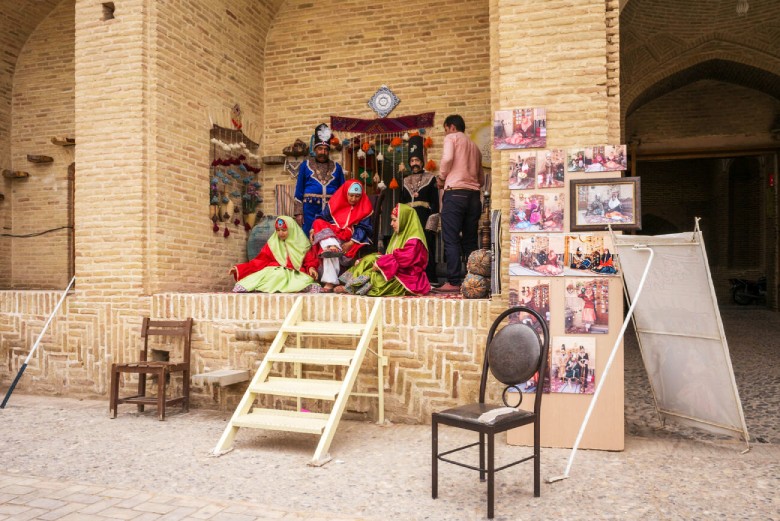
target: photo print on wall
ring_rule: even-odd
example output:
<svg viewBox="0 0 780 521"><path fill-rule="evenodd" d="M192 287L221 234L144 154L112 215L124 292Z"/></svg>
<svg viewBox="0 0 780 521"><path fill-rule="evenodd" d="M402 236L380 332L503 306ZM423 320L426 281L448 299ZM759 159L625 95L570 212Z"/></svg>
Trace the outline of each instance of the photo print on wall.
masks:
<svg viewBox="0 0 780 521"><path fill-rule="evenodd" d="M509 272L510 276L562 276L564 271L563 260L564 237L560 235L536 235L510 234L510 253Z"/></svg>
<svg viewBox="0 0 780 521"><path fill-rule="evenodd" d="M582 235L566 235L564 247L564 276L611 276L620 274L618 255L614 253L611 236L605 234L586 234Z"/></svg>
<svg viewBox="0 0 780 521"><path fill-rule="evenodd" d="M533 148L544 148L546 144L546 111L542 108L524 108L518 109L496 111L494 116L493 133L494 148L498 150Z"/></svg>
<svg viewBox="0 0 780 521"><path fill-rule="evenodd" d="M564 283L565 287L565 297L564 322L566 334L607 334L609 330L609 279L605 278L586 279L580 278L567 278Z"/></svg>
<svg viewBox="0 0 780 521"><path fill-rule="evenodd" d="M569 172L582 172L586 173L595 172L602 172L623 171L627 169L627 164L626 145L602 145L598 146L594 146L573 148L568 150L567 164Z"/></svg>
<svg viewBox="0 0 780 521"><path fill-rule="evenodd" d="M515 190L510 190L510 215L509 232L559 232L563 230L563 221L565 204L563 192L555 193L532 193Z"/></svg>
<svg viewBox="0 0 780 521"><path fill-rule="evenodd" d="M550 391L556 393L585 394L591 394L595 393L596 375L596 341L594 337L574 336L553 336L551 344L548 365L550 377Z"/></svg>

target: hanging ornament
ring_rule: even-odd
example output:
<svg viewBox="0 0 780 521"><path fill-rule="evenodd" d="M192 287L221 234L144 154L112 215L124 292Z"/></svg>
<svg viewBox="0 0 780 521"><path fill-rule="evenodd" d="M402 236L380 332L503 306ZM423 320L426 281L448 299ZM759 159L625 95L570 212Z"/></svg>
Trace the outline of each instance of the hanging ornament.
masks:
<svg viewBox="0 0 780 521"><path fill-rule="evenodd" d="M223 232L223 237L228 238L230 234L230 232L227 226L225 226L224 233Z"/></svg>
<svg viewBox="0 0 780 521"><path fill-rule="evenodd" d="M403 141L408 141L410 136L409 135L408 131L407 133L404 133L402 137Z"/></svg>
<svg viewBox="0 0 780 521"><path fill-rule="evenodd" d="M381 181L381 179L378 173L375 173L373 177L373 183L378 186Z"/></svg>
<svg viewBox="0 0 780 521"><path fill-rule="evenodd" d="M214 233L217 233L219 230L219 226L215 219L212 229Z"/></svg>
<svg viewBox="0 0 780 521"><path fill-rule="evenodd" d="M390 182L389 187L392 190L399 188L399 185L396 179L393 177Z"/></svg>
<svg viewBox="0 0 780 521"><path fill-rule="evenodd" d="M234 218L234 225L238 226L240 223L241 222L240 219L236 218L235 220Z"/></svg>
<svg viewBox="0 0 780 521"><path fill-rule="evenodd" d="M378 161L383 161L384 159L384 155L380 152L381 153L377 154L376 159Z"/></svg>
<svg viewBox="0 0 780 521"><path fill-rule="evenodd" d="M392 138L390 145L394 147L398 147L398 146L402 145L403 142L401 138L396 136L397 137Z"/></svg>
<svg viewBox="0 0 780 521"><path fill-rule="evenodd" d="M437 166L436 162L432 159L427 162L425 167L426 171L431 172L435 170L436 170Z"/></svg>
<svg viewBox="0 0 780 521"><path fill-rule="evenodd" d="M406 168L405 163L401 162L399 165L398 169L398 173L404 174L402 173L406 172Z"/></svg>
<svg viewBox="0 0 780 521"><path fill-rule="evenodd" d="M362 150L358 150L357 155L358 159L363 159L366 157L366 153Z"/></svg>
<svg viewBox="0 0 780 521"><path fill-rule="evenodd" d="M433 141L431 137L426 137L424 140L423 144L424 148L428 149L429 148L433 145Z"/></svg>
<svg viewBox="0 0 780 521"><path fill-rule="evenodd" d="M380 181L377 185L377 189L380 191L382 191L386 189L387 187L383 181Z"/></svg>

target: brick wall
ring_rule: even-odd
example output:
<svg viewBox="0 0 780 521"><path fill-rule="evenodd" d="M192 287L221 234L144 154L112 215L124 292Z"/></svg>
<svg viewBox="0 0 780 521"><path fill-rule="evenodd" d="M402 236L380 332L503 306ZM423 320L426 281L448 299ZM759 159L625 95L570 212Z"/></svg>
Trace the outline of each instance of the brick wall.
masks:
<svg viewBox="0 0 780 521"><path fill-rule="evenodd" d="M389 117L435 111L437 115L434 128L429 132L435 142L429 157L439 161L443 136L442 123L447 114L459 113L464 117L468 130L490 121L490 42L487 0L435 0L424 3L401 0L391 6L348 0L336 5L318 2L285 2L279 11L268 36L266 51L266 98L263 153L269 155L280 154L283 148L299 137L308 142L316 125L334 115L372 119L377 116L367 105L367 101L382 84L387 85L402 101ZM279 183L293 184L293 180L278 167L266 167L264 191L265 201L273 203L273 186ZM273 212L273 204L265 204L266 211Z"/></svg>
<svg viewBox="0 0 780 521"><path fill-rule="evenodd" d="M14 168L11 154L12 98L14 75L18 58L22 48L32 32L45 15L53 9L60 0L43 0L33 3L13 2L5 4L0 12L0 47L3 51L3 59L0 68L0 170ZM6 198L0 205L0 229L4 233L13 233L12 211L14 207L13 191L15 184L11 181L0 177L0 191ZM11 256L14 241L10 238L0 237L0 267L0 288L10 288L12 283Z"/></svg>
<svg viewBox="0 0 780 521"><path fill-rule="evenodd" d="M67 171L74 158L74 147L63 147L52 144L51 136L74 136L74 1L63 1L40 23L30 37L19 55L13 80L12 110L13 114L11 137L13 168L30 172L30 177L12 181L13 226L12 233L17 235L30 234L68 225L69 188ZM12 239L11 273L12 287L27 288L63 288L68 282L68 244L69 230L62 229L37 237ZM27 154L51 156L53 163L35 164L27 161Z"/></svg>
<svg viewBox="0 0 780 521"><path fill-rule="evenodd" d="M148 205L150 255L149 262L150 291L191 290L224 290L230 287L227 271L230 265L245 259L247 233L242 226L229 225L230 237L213 233L209 213L210 113L222 126L231 124L224 114L237 102L244 111L244 126L252 139L259 142L263 112L264 54L267 29L271 22L272 12L265 2L196 0L185 2L153 2L153 39L151 73L154 78L150 91L150 111L155 122L149 144L154 155L147 170L152 198Z"/></svg>
<svg viewBox="0 0 780 521"><path fill-rule="evenodd" d="M181 294L160 294L151 298L124 300L89 299L77 291L69 296L44 337L19 386L21 392L88 397L107 396L111 363L137 359L140 342L140 317L146 312L157 318L194 318L192 362L193 374L226 368L255 370L274 336L255 338L248 331L277 326L282 322L297 295ZM477 397L485 338L489 324L489 301L462 301L435 299L397 299L384 299L384 354L390 358L385 373L386 409L388 419L398 422L426 422L432 411ZM0 291L0 358L8 361L0 366L0 381L5 386L14 377L60 296L57 292L24 292ZM326 297L317 295L306 297L304 320L341 321L346 317L365 321L374 299L344 296ZM193 400L195 406L235 408L246 387L238 384L224 389L205 384L192 386ZM356 392L376 392L376 358L368 352L356 388ZM375 415L376 399L354 398L348 408L352 411ZM127 378L123 380L123 392L130 392L138 380ZM501 390L494 384L490 394L498 400Z"/></svg>

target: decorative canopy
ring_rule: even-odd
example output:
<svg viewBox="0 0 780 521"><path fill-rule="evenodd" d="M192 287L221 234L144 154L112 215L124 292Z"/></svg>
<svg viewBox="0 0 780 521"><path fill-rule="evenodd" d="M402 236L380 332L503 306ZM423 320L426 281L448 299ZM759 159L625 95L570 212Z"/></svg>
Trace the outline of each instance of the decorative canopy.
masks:
<svg viewBox="0 0 780 521"><path fill-rule="evenodd" d="M435 112L430 112L416 115L404 116L396 118L363 119L335 116L331 116L331 128L335 131L369 134L379 134L400 133L413 130L432 127L434 123Z"/></svg>

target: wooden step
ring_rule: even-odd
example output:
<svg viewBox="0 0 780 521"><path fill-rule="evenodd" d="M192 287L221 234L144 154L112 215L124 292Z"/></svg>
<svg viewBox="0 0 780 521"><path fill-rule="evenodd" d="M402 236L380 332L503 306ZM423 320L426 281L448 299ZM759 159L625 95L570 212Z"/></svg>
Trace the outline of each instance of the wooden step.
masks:
<svg viewBox="0 0 780 521"><path fill-rule="evenodd" d="M355 354L355 350L335 349L295 348L286 348L284 352L272 355L268 355L268 359L275 362L281 362L324 365L334 365L349 366Z"/></svg>
<svg viewBox="0 0 780 521"><path fill-rule="evenodd" d="M271 409L263 409L255 408L251 413L240 416L232 421L233 425L237 427L242 427L305 433L321 435L327 423L329 414L312 413Z"/></svg>
<svg viewBox="0 0 780 521"><path fill-rule="evenodd" d="M334 401L339 393L342 383L341 381L335 380L305 379L276 377L270 377L268 381L250 386L248 390L253 393L260 394L267 394L279 396L299 397Z"/></svg>
<svg viewBox="0 0 780 521"><path fill-rule="evenodd" d="M301 321L294 325L282 327L282 331L290 333L315 334L325 336L361 336L365 328L365 324L346 323L334 322L319 322Z"/></svg>
<svg viewBox="0 0 780 521"><path fill-rule="evenodd" d="M62 136L56 136L51 138L51 142L56 145L61 146L75 146L76 142L75 138L66 137Z"/></svg>

